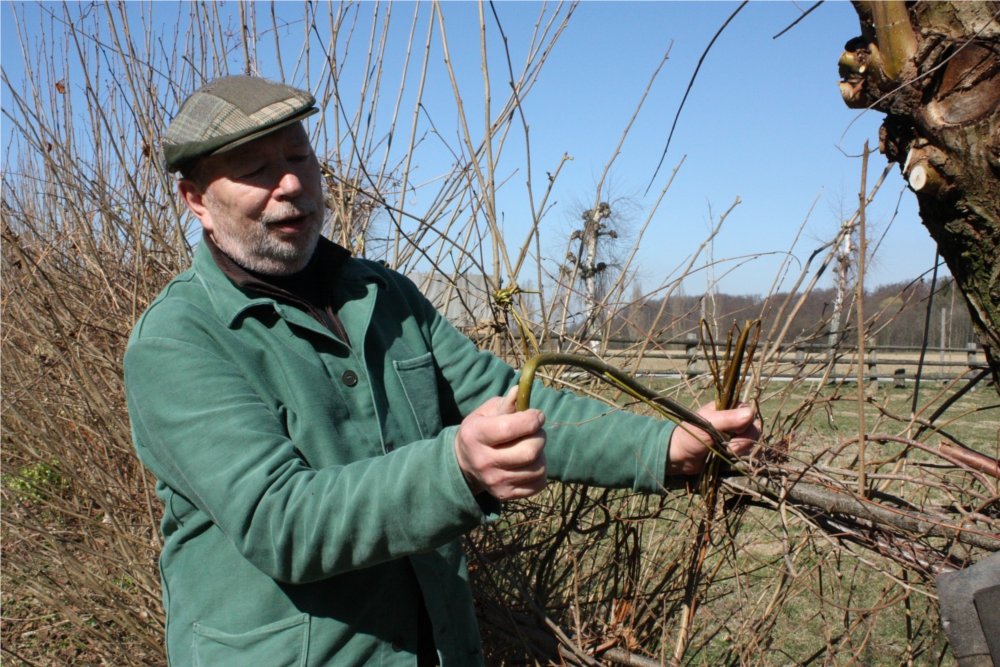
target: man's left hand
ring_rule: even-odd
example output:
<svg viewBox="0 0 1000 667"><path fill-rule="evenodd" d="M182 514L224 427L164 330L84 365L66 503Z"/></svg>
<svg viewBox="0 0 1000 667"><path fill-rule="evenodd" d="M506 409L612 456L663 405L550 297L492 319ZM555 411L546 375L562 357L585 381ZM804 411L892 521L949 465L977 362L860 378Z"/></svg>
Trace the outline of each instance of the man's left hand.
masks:
<svg viewBox="0 0 1000 667"><path fill-rule="evenodd" d="M698 409L698 414L704 418L720 432L733 435L727 444L731 454L737 457L747 455L761 435L761 425L753 407L745 405L729 410L716 410L713 404L707 404ZM706 432L690 423L685 422L678 425L672 433L669 448L669 457L667 465L667 475L695 475L701 472L704 467L712 440Z"/></svg>

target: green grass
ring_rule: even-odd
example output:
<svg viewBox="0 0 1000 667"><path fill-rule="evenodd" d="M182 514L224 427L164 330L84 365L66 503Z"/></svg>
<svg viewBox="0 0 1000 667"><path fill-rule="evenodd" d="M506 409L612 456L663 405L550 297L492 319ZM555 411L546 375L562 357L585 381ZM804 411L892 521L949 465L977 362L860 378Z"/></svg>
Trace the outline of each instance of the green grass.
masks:
<svg viewBox="0 0 1000 667"><path fill-rule="evenodd" d="M15 501L26 504L34 504L43 502L52 494L61 492L68 487L68 483L58 468L58 461L40 462L23 466L14 474L2 476L2 484L12 492Z"/></svg>
<svg viewBox="0 0 1000 667"><path fill-rule="evenodd" d="M851 383L819 387L809 384L782 387L773 383L762 393L761 411L764 416L786 418L791 413L805 413L802 424L806 434L837 437L853 437L857 432L859 419L857 384ZM1000 398L992 388L981 385L976 389L966 393L933 422L939 428L970 446L996 457L1000 427ZM909 385L904 389L893 388L890 383L871 384L866 387L867 400L864 411L867 432L907 436L919 429L919 421L909 424L913 395L913 386ZM921 384L916 415L917 420L926 420L962 385L948 386L934 382ZM933 435L933 429L924 433L925 438Z"/></svg>

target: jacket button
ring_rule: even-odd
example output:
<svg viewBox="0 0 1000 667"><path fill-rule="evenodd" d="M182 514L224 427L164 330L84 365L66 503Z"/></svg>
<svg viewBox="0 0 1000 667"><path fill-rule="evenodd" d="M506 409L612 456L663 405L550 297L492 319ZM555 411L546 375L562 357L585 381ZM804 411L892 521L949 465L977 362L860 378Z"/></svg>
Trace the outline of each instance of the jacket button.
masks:
<svg viewBox="0 0 1000 667"><path fill-rule="evenodd" d="M355 386L358 382L358 377L356 373L352 370L348 370L343 373L341 378L343 382L346 386L351 387Z"/></svg>

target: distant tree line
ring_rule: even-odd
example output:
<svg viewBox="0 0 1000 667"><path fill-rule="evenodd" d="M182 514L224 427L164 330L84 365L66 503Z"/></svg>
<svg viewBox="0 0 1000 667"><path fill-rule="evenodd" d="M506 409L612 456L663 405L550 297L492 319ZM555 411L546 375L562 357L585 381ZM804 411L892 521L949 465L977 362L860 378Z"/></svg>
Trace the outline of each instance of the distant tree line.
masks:
<svg viewBox="0 0 1000 667"><path fill-rule="evenodd" d="M751 295L710 294L696 295L673 295L665 300L651 299L637 300L619 309L613 320L612 337L633 340L649 337L662 341L697 336L700 320L705 319L720 331L728 331L733 322L741 323L748 319L762 318L763 332L776 330L774 319L786 301L800 304L792 312L785 343L828 344L834 341L849 345L857 344L857 324L853 299L848 302L848 309L840 316L841 325L831 339L831 325L836 292L834 288L816 289L803 296L778 293L767 298ZM946 278L937 282L928 316L928 304L931 297L931 282L925 279L883 285L865 293L864 311L868 330L868 345L918 347L922 345L926 327L929 347L963 347L976 341L968 311L952 279Z"/></svg>

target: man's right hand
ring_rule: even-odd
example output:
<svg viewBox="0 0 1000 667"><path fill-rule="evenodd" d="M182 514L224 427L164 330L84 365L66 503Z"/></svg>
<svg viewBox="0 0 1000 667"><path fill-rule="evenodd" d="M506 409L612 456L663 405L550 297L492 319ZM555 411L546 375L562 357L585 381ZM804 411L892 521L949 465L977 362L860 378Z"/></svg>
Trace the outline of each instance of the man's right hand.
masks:
<svg viewBox="0 0 1000 667"><path fill-rule="evenodd" d="M500 500L523 498L536 494L543 489L547 482L546 474L544 416L539 410L533 409L517 412L515 406L517 388L513 387L506 396L490 399L463 419L455 440L455 450L458 463L473 493L486 492Z"/></svg>

